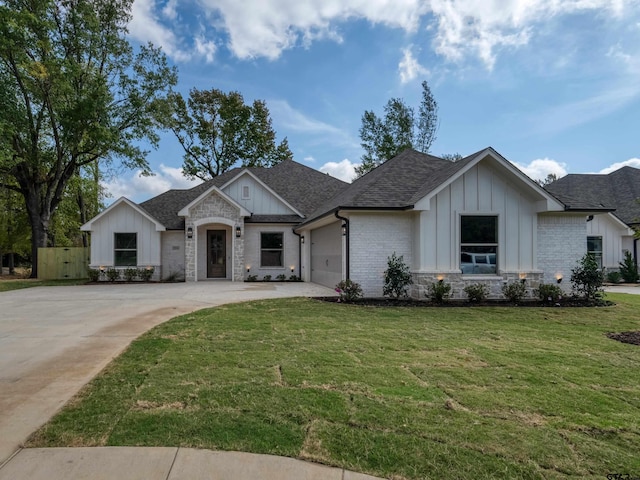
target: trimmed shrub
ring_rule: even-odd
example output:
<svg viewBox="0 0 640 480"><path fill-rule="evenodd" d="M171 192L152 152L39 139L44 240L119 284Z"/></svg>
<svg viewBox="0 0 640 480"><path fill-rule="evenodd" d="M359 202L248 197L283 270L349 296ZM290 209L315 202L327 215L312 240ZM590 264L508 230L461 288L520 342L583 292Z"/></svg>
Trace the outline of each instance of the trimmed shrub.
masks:
<svg viewBox="0 0 640 480"><path fill-rule="evenodd" d="M293 282L300 282L301 280L301 278L294 274L293 274L289 277L288 281Z"/></svg>
<svg viewBox="0 0 640 480"><path fill-rule="evenodd" d="M258 277L256 276L258 275L248 275L246 279L247 282L256 282Z"/></svg>
<svg viewBox="0 0 640 480"><path fill-rule="evenodd" d="M132 282L138 275L138 271L140 271L136 268L126 268L123 273L125 281L130 282Z"/></svg>
<svg viewBox="0 0 640 480"><path fill-rule="evenodd" d="M108 268L105 272L106 277L109 282L114 282L120 278L120 271L114 268Z"/></svg>
<svg viewBox="0 0 640 480"><path fill-rule="evenodd" d="M406 297L408 288L413 283L408 265L404 263L403 256L397 256L395 252L394 252L391 257L388 257L387 268L384 273L384 280L383 295L395 298Z"/></svg>
<svg viewBox="0 0 640 480"><path fill-rule="evenodd" d="M88 271L88 276L90 281L93 282L98 282L100 277L101 271L98 269L93 269L89 268Z"/></svg>
<svg viewBox="0 0 640 480"><path fill-rule="evenodd" d="M339 295L339 301L347 303L352 302L362 297L363 293L361 287L358 283L354 282L349 279L345 279L347 280L343 280L337 284L335 290Z"/></svg>
<svg viewBox="0 0 640 480"><path fill-rule="evenodd" d="M287 278L285 274L280 274L276 276L276 280L282 282L286 281Z"/></svg>
<svg viewBox="0 0 640 480"><path fill-rule="evenodd" d="M601 300L604 292L602 288L604 281L604 275L597 262L593 254L587 253L578 261L578 264L572 271L571 277L572 289L574 293L588 301L593 301L597 302Z"/></svg>
<svg viewBox="0 0 640 480"><path fill-rule="evenodd" d="M481 284L472 284L468 285L463 289L465 293L468 297L469 301L474 302L480 302L486 299L489 292L489 287L485 284Z"/></svg>
<svg viewBox="0 0 640 480"><path fill-rule="evenodd" d="M624 261L619 263L619 271L621 276L626 283L637 283L639 279L639 274L637 265L635 263L631 253L627 251L625 255Z"/></svg>
<svg viewBox="0 0 640 480"><path fill-rule="evenodd" d="M562 289L558 285L552 284L546 284L542 283L538 288L534 290L534 293L542 302L552 304L558 303L562 299L563 293Z"/></svg>
<svg viewBox="0 0 640 480"><path fill-rule="evenodd" d="M438 282L432 283L429 287L429 291L424 294L433 302L440 304L447 300L450 296L452 287L451 288L451 284L447 283L442 280L438 280Z"/></svg>
<svg viewBox="0 0 640 480"><path fill-rule="evenodd" d="M156 268L149 266L149 267L143 268L139 268L138 271L138 276L142 281L149 282L152 277Z"/></svg>
<svg viewBox="0 0 640 480"><path fill-rule="evenodd" d="M611 271L606 274L606 278L607 282L617 284L615 283L620 283L622 280L622 275L617 271Z"/></svg>
<svg viewBox="0 0 640 480"><path fill-rule="evenodd" d="M525 283L521 281L520 281L510 283L502 285L502 292L506 299L513 303L517 303L521 301L526 295L526 288Z"/></svg>
<svg viewBox="0 0 640 480"><path fill-rule="evenodd" d="M263 282L267 282L271 281L272 277L271 275L264 275L263 279L262 280Z"/></svg>

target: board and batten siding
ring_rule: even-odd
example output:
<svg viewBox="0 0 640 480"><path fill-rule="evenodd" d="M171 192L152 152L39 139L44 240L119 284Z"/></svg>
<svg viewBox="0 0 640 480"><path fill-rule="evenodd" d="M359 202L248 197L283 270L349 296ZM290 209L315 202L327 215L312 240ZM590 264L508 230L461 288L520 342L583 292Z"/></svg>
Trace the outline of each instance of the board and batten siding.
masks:
<svg viewBox="0 0 640 480"><path fill-rule="evenodd" d="M249 211L254 214L282 215L295 214L292 210L251 176L247 174L244 174L234 182L224 188L223 192ZM249 194L248 198L243 198L243 187L248 187Z"/></svg>
<svg viewBox="0 0 640 480"><path fill-rule="evenodd" d="M482 161L441 191L430 202L430 209L419 212L414 238L414 259L413 268L420 271L441 272L460 272L460 216L465 215L496 215L498 219L498 270L507 272L526 271L536 270L537 240L537 224L536 199L527 193L523 193L521 186L516 186L497 170Z"/></svg>
<svg viewBox="0 0 640 480"><path fill-rule="evenodd" d="M91 267L106 266L114 266L114 233L137 233L137 262L139 267L150 266L158 267L161 263L161 232L156 231L156 225L125 203L121 203L104 216L93 222L91 233Z"/></svg>
<svg viewBox="0 0 640 480"><path fill-rule="evenodd" d="M592 220L586 222L587 236L602 237L602 266L608 269L617 270L620 262L624 259L623 250L624 249L623 242L627 245L626 249L632 251L632 243L624 242L624 236L631 238L627 233L627 228L620 223L615 221L610 215L594 215Z"/></svg>

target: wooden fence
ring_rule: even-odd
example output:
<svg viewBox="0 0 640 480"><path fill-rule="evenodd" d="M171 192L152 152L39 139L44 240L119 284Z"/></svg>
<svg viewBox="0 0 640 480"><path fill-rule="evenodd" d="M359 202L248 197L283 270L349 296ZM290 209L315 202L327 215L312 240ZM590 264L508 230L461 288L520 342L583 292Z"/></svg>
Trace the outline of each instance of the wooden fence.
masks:
<svg viewBox="0 0 640 480"><path fill-rule="evenodd" d="M38 248L38 279L80 279L89 277L87 271L90 259L90 249L82 247L53 247L49 248Z"/></svg>

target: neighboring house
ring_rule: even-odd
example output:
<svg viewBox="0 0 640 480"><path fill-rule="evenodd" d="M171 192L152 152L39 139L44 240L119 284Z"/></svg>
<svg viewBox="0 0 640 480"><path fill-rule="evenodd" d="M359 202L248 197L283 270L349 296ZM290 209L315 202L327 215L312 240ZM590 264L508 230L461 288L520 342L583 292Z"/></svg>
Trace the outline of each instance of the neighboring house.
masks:
<svg viewBox="0 0 640 480"><path fill-rule="evenodd" d="M429 285L441 278L452 283L455 297L464 297L463 286L481 282L490 285L492 296L500 296L503 283L525 280L529 288L567 278L560 286L567 288L571 270L586 251L587 215L606 216L612 208L588 201L568 206L526 176L490 147L454 163L409 149L349 185L290 160L271 168L237 168L191 190L172 190L138 205L123 197L81 228L92 232L91 267L155 266L158 279L179 272L188 281L219 279L241 281L254 274L260 280L266 275L294 274L306 280L332 287L346 277L361 284L366 296L381 296L388 257L395 253L403 256L413 275L412 297L423 298Z"/></svg>
<svg viewBox="0 0 640 480"><path fill-rule="evenodd" d="M544 187L567 206L586 204L599 204L614 211L605 215L587 216L587 237L586 242L588 251L594 254L600 265L608 270L617 270L626 252L630 252L637 263L638 255L638 239L634 237L634 231L640 229L640 169L625 166L609 174L570 174Z"/></svg>

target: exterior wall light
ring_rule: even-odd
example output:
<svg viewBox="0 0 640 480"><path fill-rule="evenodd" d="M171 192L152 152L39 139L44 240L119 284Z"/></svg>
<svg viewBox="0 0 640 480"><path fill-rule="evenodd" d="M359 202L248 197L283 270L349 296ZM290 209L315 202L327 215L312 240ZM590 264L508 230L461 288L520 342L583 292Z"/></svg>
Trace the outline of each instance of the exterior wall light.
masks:
<svg viewBox="0 0 640 480"><path fill-rule="evenodd" d="M526 283L526 273L520 273L519 276L521 283L524 284Z"/></svg>
<svg viewBox="0 0 640 480"><path fill-rule="evenodd" d="M295 267L293 266L292 267L291 265L290 270L293 275Z"/></svg>
<svg viewBox="0 0 640 480"><path fill-rule="evenodd" d="M192 237L193 239L193 229L192 227L188 227L187 230L187 238L191 239Z"/></svg>
<svg viewBox="0 0 640 480"><path fill-rule="evenodd" d="M247 273L251 272L250 271L250 266L247 266L246 269Z"/></svg>
<svg viewBox="0 0 640 480"><path fill-rule="evenodd" d="M560 273L556 275L556 280L558 284L562 283L563 278L562 273L561 275Z"/></svg>
<svg viewBox="0 0 640 480"><path fill-rule="evenodd" d="M347 228L348 228L346 223L343 223L341 229L342 227L342 235L345 236L347 235Z"/></svg>
<svg viewBox="0 0 640 480"><path fill-rule="evenodd" d="M304 235L300 237L301 239L301 244L304 244L305 242L305 237Z"/></svg>
<svg viewBox="0 0 640 480"><path fill-rule="evenodd" d="M241 228L240 226L236 226L235 230L235 234L236 238L240 238L241 236Z"/></svg>

